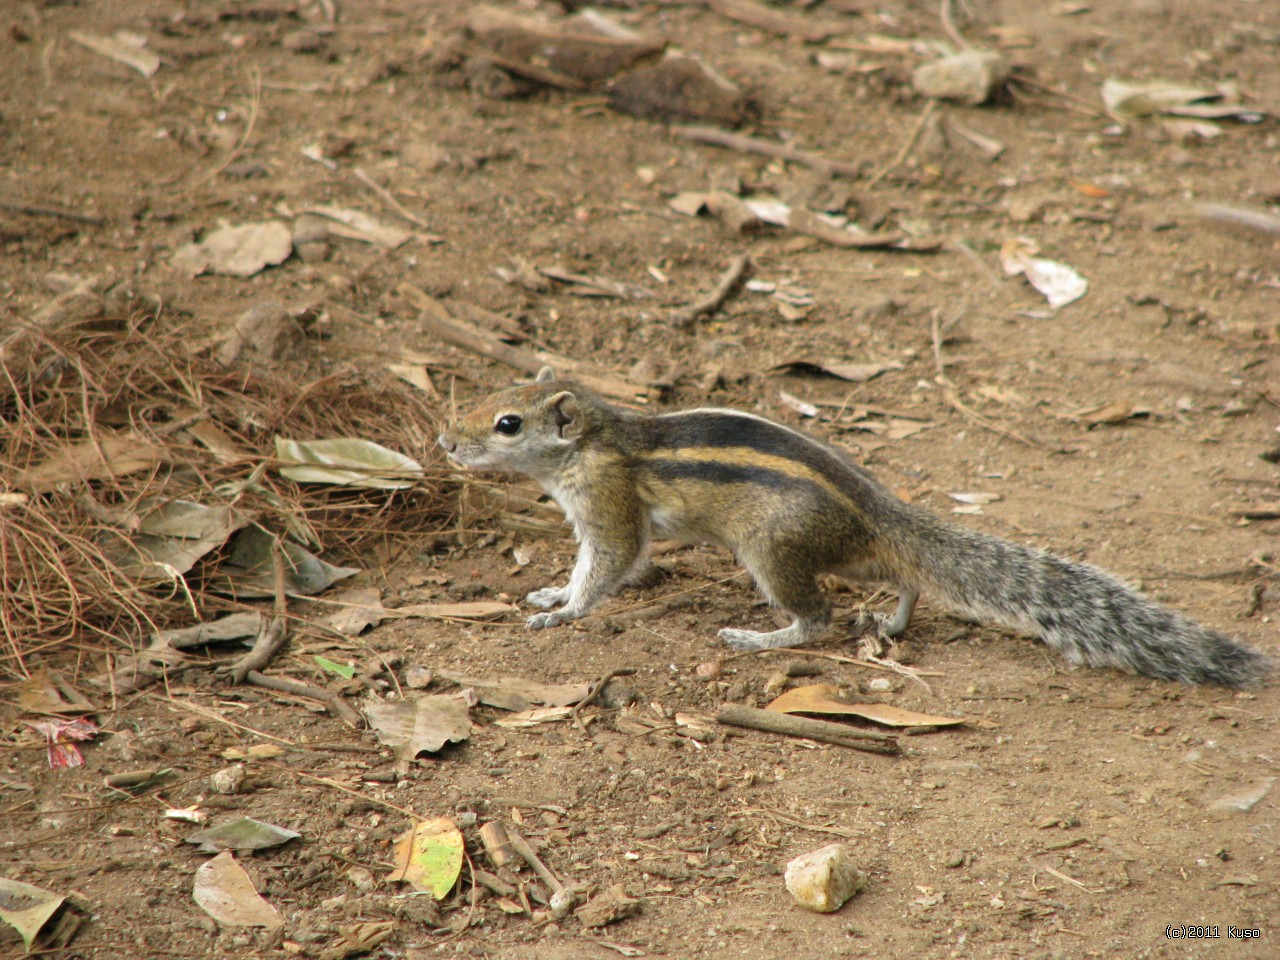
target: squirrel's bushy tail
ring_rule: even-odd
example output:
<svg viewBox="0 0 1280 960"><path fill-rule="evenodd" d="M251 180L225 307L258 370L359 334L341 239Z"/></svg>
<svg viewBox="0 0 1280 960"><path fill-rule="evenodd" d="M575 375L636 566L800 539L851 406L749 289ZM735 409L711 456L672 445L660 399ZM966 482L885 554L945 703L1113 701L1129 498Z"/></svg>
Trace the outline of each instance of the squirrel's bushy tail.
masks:
<svg viewBox="0 0 1280 960"><path fill-rule="evenodd" d="M932 595L954 611L1038 636L1073 662L1098 667L1112 667L1159 679L1237 687L1255 684L1269 672L1270 664L1264 655L1144 597L1113 576L1097 568L977 532L954 527L925 512L908 507L917 537L908 538L919 551L904 560L916 570L926 597Z"/></svg>

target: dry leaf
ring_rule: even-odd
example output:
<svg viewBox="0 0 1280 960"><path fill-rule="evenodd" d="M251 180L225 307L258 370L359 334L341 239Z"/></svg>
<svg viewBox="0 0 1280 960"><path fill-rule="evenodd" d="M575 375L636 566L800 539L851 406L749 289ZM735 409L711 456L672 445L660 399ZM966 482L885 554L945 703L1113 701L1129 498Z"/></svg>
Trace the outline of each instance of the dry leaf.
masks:
<svg viewBox="0 0 1280 960"><path fill-rule="evenodd" d="M819 411L817 407L811 403L802 400L786 391L779 391L779 398L782 403L802 416L809 418L813 418L819 416Z"/></svg>
<svg viewBox="0 0 1280 960"><path fill-rule="evenodd" d="M980 505L996 502L1002 499L1001 495L997 493L977 492L959 493L950 493L949 496L956 501L966 504Z"/></svg>
<svg viewBox="0 0 1280 960"><path fill-rule="evenodd" d="M583 699L589 691L589 684L547 684L516 677L470 677L456 674L442 673L443 677L461 686L473 688L480 702L509 711L525 711L538 704L554 707L570 706Z"/></svg>
<svg viewBox="0 0 1280 960"><path fill-rule="evenodd" d="M408 618L413 617L436 619L487 620L518 612L519 608L512 604L493 601L475 601L471 602L412 604L401 607L385 610L388 617Z"/></svg>
<svg viewBox="0 0 1280 960"><path fill-rule="evenodd" d="M453 695L427 695L410 700L373 703L364 710L366 718L382 743L392 748L397 758L397 769L407 770L411 761L423 752L437 752L448 743L461 741L469 738L472 726L469 716L469 703L463 698Z"/></svg>
<svg viewBox="0 0 1280 960"><path fill-rule="evenodd" d="M20 934L28 951L42 928L63 903L64 897L39 887L8 878L0 877L0 919L11 926Z"/></svg>
<svg viewBox="0 0 1280 960"><path fill-rule="evenodd" d="M17 687L16 703L23 713L46 714L76 714L82 716L96 712L96 706L81 694L59 673L42 668L33 672L29 678Z"/></svg>
<svg viewBox="0 0 1280 960"><path fill-rule="evenodd" d="M65 446L37 465L19 474L14 484L38 492L50 489L62 483L112 478L154 468L167 461L168 453L165 447L148 441L136 434L105 435L95 440Z"/></svg>
<svg viewBox="0 0 1280 960"><path fill-rule="evenodd" d="M281 264L292 254L293 236L291 228L282 222L274 220L220 228L208 234L200 241L183 245L176 250L170 259L174 268L192 276L209 273L246 277L260 273L266 266Z"/></svg>
<svg viewBox="0 0 1280 960"><path fill-rule="evenodd" d="M233 850L240 851L272 848L299 838L302 834L248 817L243 817L184 837L185 842L199 845L199 851L213 853Z"/></svg>
<svg viewBox="0 0 1280 960"><path fill-rule="evenodd" d="M199 906L219 923L228 926L265 927L273 930L283 924L283 919L275 908L259 896L249 876L229 851L225 851L196 869L193 898Z"/></svg>
<svg viewBox="0 0 1280 960"><path fill-rule="evenodd" d="M161 64L160 56L145 48L147 38L125 31L119 31L113 36L105 36L76 31L70 31L67 35L73 42L134 69L145 77L150 78L157 72Z"/></svg>
<svg viewBox="0 0 1280 960"><path fill-rule="evenodd" d="M1151 409L1139 407L1128 401L1118 400L1083 408L1060 415L1062 418L1090 424L1118 423L1132 418L1149 415Z"/></svg>
<svg viewBox="0 0 1280 960"><path fill-rule="evenodd" d="M1119 119L1131 119L1164 112L1171 112L1171 108L1183 107L1193 103L1217 98L1217 92L1208 89L1161 81L1133 84L1109 78L1102 84L1101 95L1106 112Z"/></svg>
<svg viewBox="0 0 1280 960"><path fill-rule="evenodd" d="M386 365L388 370L414 387L437 399L440 395L433 382L428 371L424 365L412 363L395 363Z"/></svg>
<svg viewBox="0 0 1280 960"><path fill-rule="evenodd" d="M407 489L413 487L415 478L422 477L423 469L419 463L408 456L371 441L358 438L328 438L309 441L294 440L277 436L275 442L278 473L300 483L314 483L373 489Z"/></svg>
<svg viewBox="0 0 1280 960"><path fill-rule="evenodd" d="M413 235L412 231L386 225L369 215L357 210L332 206L319 206L303 209L300 213L313 214L331 220L335 224L329 227L330 235L378 245L388 249L395 249L407 242Z"/></svg>
<svg viewBox="0 0 1280 960"><path fill-rule="evenodd" d="M496 726L512 729L522 729L536 726L543 723L556 722L567 719L572 716L572 707L540 707L513 714L495 721Z"/></svg>
<svg viewBox="0 0 1280 960"><path fill-rule="evenodd" d="M1004 271L1008 276L1024 275L1034 288L1046 297L1051 308L1057 309L1081 298L1088 290L1088 280L1068 265L1055 261L1037 257L1038 247L1034 242L1024 237L1016 237L1005 241L1001 248L1000 256Z"/></svg>
<svg viewBox="0 0 1280 960"><path fill-rule="evenodd" d="M922 714L887 704L872 703L860 704L848 703L840 699L840 688L829 684L816 684L796 688L785 693L766 706L767 710L782 713L814 713L832 715L856 716L889 726L898 727L931 726L950 726L964 723L965 719Z"/></svg>
<svg viewBox="0 0 1280 960"><path fill-rule="evenodd" d="M383 607L381 601L381 591L375 587L349 589L337 593L326 599L340 608L321 621L333 629L348 636L357 636L367 628L378 624L390 615L390 611Z"/></svg>
<svg viewBox="0 0 1280 960"><path fill-rule="evenodd" d="M795 360L785 362L770 368L770 372L788 373L798 375L810 375L821 374L852 382L866 382L886 372L904 369L904 364L892 361L880 363L841 363Z"/></svg>

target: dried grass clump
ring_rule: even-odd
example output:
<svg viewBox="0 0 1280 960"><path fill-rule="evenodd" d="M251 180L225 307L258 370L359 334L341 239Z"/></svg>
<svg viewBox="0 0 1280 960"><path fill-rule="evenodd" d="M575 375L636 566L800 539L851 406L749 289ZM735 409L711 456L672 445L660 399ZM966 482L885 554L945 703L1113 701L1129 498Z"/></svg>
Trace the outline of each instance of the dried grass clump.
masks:
<svg viewBox="0 0 1280 960"><path fill-rule="evenodd" d="M422 395L348 367L322 375L305 362L270 369L245 365L224 367L181 324L135 313L132 320L110 320L101 308L30 325L0 343L0 573L4 598L0 622L6 649L0 653L0 670L24 675L24 657L61 645L108 639L133 647L153 630L202 618L240 605L202 589L214 555L165 584L136 582L113 558L138 528L150 504L181 497L212 506L233 504L273 533L309 527L327 555L368 558L392 540L438 528L447 508L438 470L404 491L383 491L297 485L269 469L276 435L305 439L345 436L375 441L429 464L437 462L433 440L437 418Z"/></svg>

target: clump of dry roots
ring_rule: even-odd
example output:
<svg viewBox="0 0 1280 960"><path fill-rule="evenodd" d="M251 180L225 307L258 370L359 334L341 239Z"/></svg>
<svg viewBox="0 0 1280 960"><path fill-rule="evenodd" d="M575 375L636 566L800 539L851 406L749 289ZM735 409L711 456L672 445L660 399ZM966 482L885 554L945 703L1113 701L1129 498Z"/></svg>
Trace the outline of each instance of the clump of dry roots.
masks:
<svg viewBox="0 0 1280 960"><path fill-rule="evenodd" d="M367 490L297 485L271 469L277 435L298 439L351 437L374 441L431 465L436 417L421 394L350 368L322 375L304 361L278 364L220 363L213 345L196 343L182 321L165 317L159 304L80 290L0 340L0 561L4 601L0 611L0 670L15 676L25 673L24 660L36 652L89 642L124 652L145 642L156 629L203 619L238 605L224 595L205 590L223 552L217 548L185 572L143 579L121 560L153 504L181 498L210 506L230 505L253 515L255 525L280 534L304 529L327 557L369 557L400 536L424 533L443 521L446 504L440 471L430 469L407 490Z"/></svg>

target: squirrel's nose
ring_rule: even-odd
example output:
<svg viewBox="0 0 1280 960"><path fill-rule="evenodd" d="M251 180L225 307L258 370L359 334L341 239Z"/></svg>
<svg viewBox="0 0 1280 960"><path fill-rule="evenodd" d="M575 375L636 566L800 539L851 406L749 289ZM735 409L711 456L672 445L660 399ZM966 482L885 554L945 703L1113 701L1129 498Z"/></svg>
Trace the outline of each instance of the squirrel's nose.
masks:
<svg viewBox="0 0 1280 960"><path fill-rule="evenodd" d="M446 433L442 433L438 439L439 445L449 453L453 453L456 449L456 444Z"/></svg>

